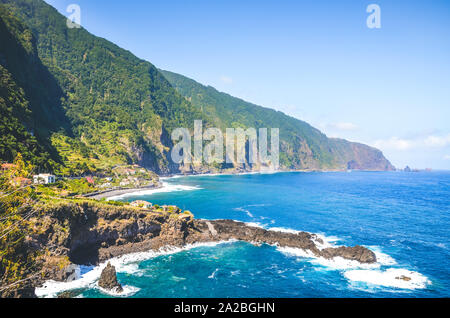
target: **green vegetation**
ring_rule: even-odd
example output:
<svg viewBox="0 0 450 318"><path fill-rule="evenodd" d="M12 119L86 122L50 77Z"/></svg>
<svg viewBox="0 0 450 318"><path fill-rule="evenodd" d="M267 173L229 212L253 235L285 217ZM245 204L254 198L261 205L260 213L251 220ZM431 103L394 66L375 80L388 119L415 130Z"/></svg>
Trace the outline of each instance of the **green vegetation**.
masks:
<svg viewBox="0 0 450 318"><path fill-rule="evenodd" d="M28 282L22 281L36 271L36 265L35 261L38 254L29 250L26 240L26 236L30 229L28 221L36 212L33 208L37 198L35 193L31 187L24 186L23 182L30 174L32 167L24 163L21 154L18 154L13 167L6 171L0 172L0 295L8 292L8 287L13 286L16 290Z"/></svg>

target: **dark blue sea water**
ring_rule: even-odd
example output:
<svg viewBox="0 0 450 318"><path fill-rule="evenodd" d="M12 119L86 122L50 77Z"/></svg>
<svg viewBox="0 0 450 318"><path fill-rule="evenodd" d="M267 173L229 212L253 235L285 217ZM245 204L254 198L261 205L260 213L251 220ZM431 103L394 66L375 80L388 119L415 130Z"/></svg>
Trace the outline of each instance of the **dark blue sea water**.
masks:
<svg viewBox="0 0 450 318"><path fill-rule="evenodd" d="M142 199L161 205L173 204L192 211L197 218L214 219L234 219L269 228L300 230L322 234L331 245L363 245L376 251L380 263L375 266L364 266L342 260L328 261L309 257L302 251L266 246L259 247L240 242L198 247L171 253L142 255L116 261L119 281L125 286L129 297L450 297L450 172L414 173L397 173L353 172L349 173L296 173L254 174L234 176L204 176L176 178L164 180L167 186L163 191L125 197L126 201ZM98 289L92 281L82 285L83 297L112 297ZM413 279L407 282L395 278L403 275Z"/></svg>

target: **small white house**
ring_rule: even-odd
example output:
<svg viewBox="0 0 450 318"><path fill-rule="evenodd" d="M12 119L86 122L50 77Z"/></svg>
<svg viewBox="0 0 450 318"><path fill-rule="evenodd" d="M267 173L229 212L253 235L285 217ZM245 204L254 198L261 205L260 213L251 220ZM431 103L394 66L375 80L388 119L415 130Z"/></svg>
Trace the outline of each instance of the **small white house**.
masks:
<svg viewBox="0 0 450 318"><path fill-rule="evenodd" d="M46 174L38 174L40 175L35 175L33 178L34 184L51 184L56 182L56 178L54 175Z"/></svg>

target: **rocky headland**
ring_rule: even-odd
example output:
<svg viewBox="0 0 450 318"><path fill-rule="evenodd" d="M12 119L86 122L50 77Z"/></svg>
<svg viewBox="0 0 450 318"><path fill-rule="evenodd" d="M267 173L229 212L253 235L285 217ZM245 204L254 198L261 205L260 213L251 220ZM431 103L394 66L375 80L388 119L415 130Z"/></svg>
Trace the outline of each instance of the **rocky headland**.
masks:
<svg viewBox="0 0 450 318"><path fill-rule="evenodd" d="M323 243L317 235L305 232L291 233L273 231L251 226L245 223L229 220L209 220L195 219L190 211L181 211L178 207L170 206L143 208L91 200L72 201L68 200L59 200L42 204L39 215L29 221L33 224L34 232L26 238L30 249L43 251L39 266L42 272L33 279L21 295L30 297L32 288L40 286L47 280L65 281L73 278L74 264L83 265L89 264L96 265L118 256L152 250L157 251L166 247L183 247L189 244L235 240L244 241L254 244L266 244L303 249L315 256L330 259L337 257L369 264L377 261L375 254L363 246L345 247L333 247L321 248ZM112 268L105 272L105 286L114 288L119 286L112 272ZM20 296L21 291L15 293Z"/></svg>

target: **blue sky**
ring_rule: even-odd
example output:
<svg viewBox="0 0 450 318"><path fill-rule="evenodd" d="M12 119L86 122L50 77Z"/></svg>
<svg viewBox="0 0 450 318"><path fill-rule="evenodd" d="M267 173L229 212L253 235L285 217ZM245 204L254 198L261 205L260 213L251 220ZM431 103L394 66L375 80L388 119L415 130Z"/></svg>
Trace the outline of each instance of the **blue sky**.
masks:
<svg viewBox="0 0 450 318"><path fill-rule="evenodd" d="M161 68L179 73L233 95L263 106L274 108L310 123L330 136L366 143L381 149L394 165L401 167L408 165L419 168L450 169L450 2L446 0L437 1L344 1L283 1L245 0L209 1L75 0L46 0L65 15L68 4L77 3L81 8L82 25L92 33L107 39ZM365 9L373 2L381 7L381 29L369 29L365 23L369 14Z"/></svg>

